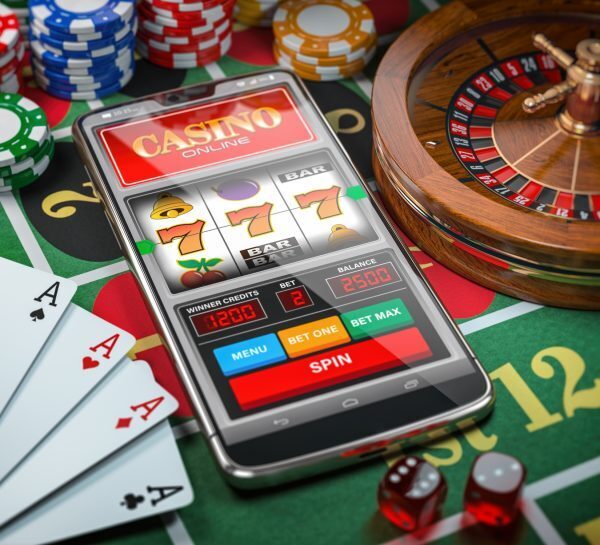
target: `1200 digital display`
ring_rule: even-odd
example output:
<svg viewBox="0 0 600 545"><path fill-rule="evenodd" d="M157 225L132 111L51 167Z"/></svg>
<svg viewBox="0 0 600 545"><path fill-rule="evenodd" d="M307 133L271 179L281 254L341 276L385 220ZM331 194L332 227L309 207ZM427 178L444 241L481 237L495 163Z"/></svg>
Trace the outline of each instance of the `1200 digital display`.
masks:
<svg viewBox="0 0 600 545"><path fill-rule="evenodd" d="M218 309L194 315L190 318L198 335L201 335L240 325L267 317L258 299L253 299L243 302Z"/></svg>
<svg viewBox="0 0 600 545"><path fill-rule="evenodd" d="M357 292L375 288L401 280L400 276L391 263L384 263L386 264L377 265L344 275L328 278L327 281L333 293L337 297L342 297Z"/></svg>

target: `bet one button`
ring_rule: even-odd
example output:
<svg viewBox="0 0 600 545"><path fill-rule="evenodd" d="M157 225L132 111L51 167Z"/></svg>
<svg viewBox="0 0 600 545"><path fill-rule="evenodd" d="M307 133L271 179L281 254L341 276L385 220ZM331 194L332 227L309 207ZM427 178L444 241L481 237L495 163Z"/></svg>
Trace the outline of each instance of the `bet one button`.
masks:
<svg viewBox="0 0 600 545"><path fill-rule="evenodd" d="M289 356L293 358L342 344L350 341L350 338L338 316L332 316L283 330L279 331L277 334Z"/></svg>
<svg viewBox="0 0 600 545"><path fill-rule="evenodd" d="M270 364L279 362L286 359L286 355L280 343L275 334L269 334L217 348L213 352L219 364L222 371L225 376L231 376L243 372L259 368Z"/></svg>
<svg viewBox="0 0 600 545"><path fill-rule="evenodd" d="M342 314L341 317L343 322L353 339L360 339L393 330L403 328L414 323L413 319L402 300L397 298L388 301L364 307Z"/></svg>

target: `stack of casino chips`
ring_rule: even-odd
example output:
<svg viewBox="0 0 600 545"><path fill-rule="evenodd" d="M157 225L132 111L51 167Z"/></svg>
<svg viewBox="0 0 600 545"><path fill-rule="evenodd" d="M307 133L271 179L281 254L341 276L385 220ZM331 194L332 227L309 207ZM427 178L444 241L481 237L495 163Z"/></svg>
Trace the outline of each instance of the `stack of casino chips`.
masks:
<svg viewBox="0 0 600 545"><path fill-rule="evenodd" d="M140 23L137 46L140 55L156 65L167 68L180 68L184 69L202 66L218 60L227 53L231 45L233 6L236 0L140 0L138 7Z"/></svg>
<svg viewBox="0 0 600 545"><path fill-rule="evenodd" d="M27 42L28 37L29 17L27 4L27 0L3 0L2 3L11 8L15 14L18 20L22 39Z"/></svg>
<svg viewBox="0 0 600 545"><path fill-rule="evenodd" d="M237 0L234 10L234 15L236 20L241 23L248 26L263 27L271 27L275 12L281 0Z"/></svg>
<svg viewBox="0 0 600 545"><path fill-rule="evenodd" d="M0 93L0 191L17 190L35 181L46 169L54 153L54 143L51 131L44 112L39 106L29 99L18 94L8 93Z"/></svg>
<svg viewBox="0 0 600 545"><path fill-rule="evenodd" d="M130 81L135 68L134 55L137 20L134 0L29 0L31 62L37 84L47 92L64 100L91 100L114 94Z"/></svg>
<svg viewBox="0 0 600 545"><path fill-rule="evenodd" d="M19 90L20 84L20 67L24 54L25 46L20 34L19 27L19 22L12 9L0 4L0 92L15 93Z"/></svg>
<svg viewBox="0 0 600 545"><path fill-rule="evenodd" d="M280 65L291 70L304 79L315 81L331 81L353 76L362 71L375 54L377 39L373 16L368 7L357 0L285 0L274 13L273 28L275 38L274 55Z"/></svg>

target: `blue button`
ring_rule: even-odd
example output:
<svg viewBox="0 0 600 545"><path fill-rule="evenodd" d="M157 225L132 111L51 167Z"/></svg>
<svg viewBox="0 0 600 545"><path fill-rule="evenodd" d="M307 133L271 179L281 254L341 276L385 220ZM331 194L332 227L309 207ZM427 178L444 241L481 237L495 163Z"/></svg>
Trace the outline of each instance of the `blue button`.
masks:
<svg viewBox="0 0 600 545"><path fill-rule="evenodd" d="M224 375L229 376L262 367L266 365L282 361L286 359L287 357L276 335L272 333L214 349L214 354L219 364Z"/></svg>

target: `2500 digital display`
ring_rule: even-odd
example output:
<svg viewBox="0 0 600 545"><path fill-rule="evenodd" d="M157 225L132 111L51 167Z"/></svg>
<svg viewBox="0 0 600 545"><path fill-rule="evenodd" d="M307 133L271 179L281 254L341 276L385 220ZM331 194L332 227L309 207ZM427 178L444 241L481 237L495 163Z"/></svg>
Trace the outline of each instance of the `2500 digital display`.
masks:
<svg viewBox="0 0 600 545"><path fill-rule="evenodd" d="M198 335L201 335L236 326L266 318L266 314L257 298L239 303L191 316L191 320Z"/></svg>
<svg viewBox="0 0 600 545"><path fill-rule="evenodd" d="M336 297L342 297L354 293L374 288L402 280L394 267L389 263L377 265L344 275L328 278L327 281L332 291Z"/></svg>

